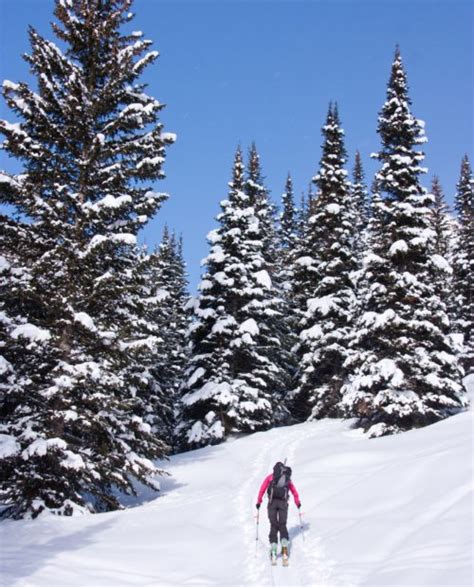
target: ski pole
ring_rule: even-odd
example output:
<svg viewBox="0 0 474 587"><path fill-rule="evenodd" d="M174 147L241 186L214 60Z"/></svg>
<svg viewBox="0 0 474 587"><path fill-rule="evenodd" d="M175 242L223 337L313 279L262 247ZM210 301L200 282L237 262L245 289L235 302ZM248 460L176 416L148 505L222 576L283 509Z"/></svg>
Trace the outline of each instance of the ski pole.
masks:
<svg viewBox="0 0 474 587"><path fill-rule="evenodd" d="M257 509L256 522L256 540L255 545L256 543L255 552L255 556L257 556L258 547L259 533L259 509Z"/></svg>

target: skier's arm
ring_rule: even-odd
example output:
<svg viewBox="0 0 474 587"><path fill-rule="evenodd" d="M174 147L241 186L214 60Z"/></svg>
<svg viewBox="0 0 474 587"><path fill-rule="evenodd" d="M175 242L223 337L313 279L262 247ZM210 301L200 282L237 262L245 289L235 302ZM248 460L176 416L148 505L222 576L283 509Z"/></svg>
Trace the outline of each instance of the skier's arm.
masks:
<svg viewBox="0 0 474 587"><path fill-rule="evenodd" d="M264 480L259 490L257 500L257 504L261 504L263 497L263 496L269 485L272 480L273 476L274 475L270 474Z"/></svg>
<svg viewBox="0 0 474 587"><path fill-rule="evenodd" d="M293 495L295 503L297 507L300 507L301 504L298 492L297 492L296 488L292 482L290 482L288 486L289 491L290 490Z"/></svg>

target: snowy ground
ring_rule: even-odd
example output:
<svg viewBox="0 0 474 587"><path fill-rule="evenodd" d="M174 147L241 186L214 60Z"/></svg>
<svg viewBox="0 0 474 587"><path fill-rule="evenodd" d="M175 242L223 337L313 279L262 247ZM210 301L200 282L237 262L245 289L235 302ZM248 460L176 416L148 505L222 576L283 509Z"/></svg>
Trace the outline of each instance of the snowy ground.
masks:
<svg viewBox="0 0 474 587"><path fill-rule="evenodd" d="M151 501L145 491L140 505L126 511L71 519L45 518L34 521L0 523L0 582L2 586L80 587L241 585L380 586L467 586L472 584L472 452L473 412L466 412L430 427L393 437L368 440L341 421L325 421L269 431L174 457L168 467L173 477L164 481L162 495ZM306 529L301 531L295 505L290 505L289 524L292 549L290 568L270 567L267 556L267 524L265 507L261 509L260 540L256 545L255 502L259 484L277 459L286 458L294 470L294 481L302 501Z"/></svg>

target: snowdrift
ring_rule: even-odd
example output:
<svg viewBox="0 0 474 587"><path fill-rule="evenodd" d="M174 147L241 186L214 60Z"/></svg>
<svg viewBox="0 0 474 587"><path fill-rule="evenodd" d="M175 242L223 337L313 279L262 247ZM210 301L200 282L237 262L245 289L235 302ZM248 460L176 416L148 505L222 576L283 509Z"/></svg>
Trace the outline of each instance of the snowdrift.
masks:
<svg viewBox="0 0 474 587"><path fill-rule="evenodd" d="M142 491L134 507L122 512L71 518L43 517L35 521L7 522L0 523L1 560L0 577L1 586L67 587L138 586L250 585L367 586L467 586L472 584L472 412L465 412L427 428L391 437L369 440L342 421L324 421L277 429L175 456L166 467L173 475L163 481L159 498ZM301 529L295 505L290 505L291 562L289 568L270 567L268 557L266 508L260 510L259 538L256 542L255 502L259 484L276 460L286 458L293 469L293 479L301 497L305 523Z"/></svg>

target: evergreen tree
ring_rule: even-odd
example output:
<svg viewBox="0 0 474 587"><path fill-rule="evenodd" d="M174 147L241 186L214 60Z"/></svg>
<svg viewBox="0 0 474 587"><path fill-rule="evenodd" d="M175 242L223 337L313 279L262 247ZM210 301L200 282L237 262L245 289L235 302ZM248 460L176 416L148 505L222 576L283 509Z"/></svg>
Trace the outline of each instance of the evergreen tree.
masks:
<svg viewBox="0 0 474 587"><path fill-rule="evenodd" d="M176 405L178 401L178 389L182 379L186 359L185 334L189 324L188 313L184 310L188 299L187 290L187 281L181 243L176 242L176 238L165 228L161 245L152 253L138 252L134 265L134 281L139 285L134 298L130 298L126 311L134 319L129 321L131 328L124 336L122 343L135 360L129 362L129 373L127 379L133 391L143 396L146 409L145 420L151 426L154 433L168 439L172 438L176 423Z"/></svg>
<svg viewBox="0 0 474 587"><path fill-rule="evenodd" d="M295 207L292 178L290 174L288 173L284 192L282 196L282 211L280 215L280 245L284 251L291 251L294 247L297 236L297 212Z"/></svg>
<svg viewBox="0 0 474 587"><path fill-rule="evenodd" d="M474 371L474 277L474 184L470 162L466 154L462 162L460 177L457 187L457 191L455 199L455 207L458 217L458 231L453 262L454 276L454 302L453 306L455 319L454 331L462 335L463 344L462 361L466 373Z"/></svg>
<svg viewBox="0 0 474 587"><path fill-rule="evenodd" d="M465 402L457 360L452 351L448 335L449 325L445 306L435 290L439 264L434 256L434 234L430 227L430 208L433 198L421 187L419 177L424 171L420 164L425 156L416 147L425 141L422 123L411 114L405 71L397 48L388 86L387 99L380 114L378 129L383 146L376 156L382 164L377 176L381 196L374 197L369 254L365 260L365 278L367 282L364 310L358 321L355 352L345 364L352 372L343 390L347 416L356 416L373 437L426 425L444 417L463 406Z"/></svg>
<svg viewBox="0 0 474 587"><path fill-rule="evenodd" d="M161 335L164 342L161 360L161 368L158 380L166 382L168 389L168 398L172 403L175 412L178 399L178 392L182 382L187 359L187 348L186 334L190 324L190 315L186 308L189 301L188 285L185 262L183 256L183 246L182 239L177 240L174 233L170 235L166 226L157 254L160 268L155 282L163 296L163 300L160 305L161 319Z"/></svg>
<svg viewBox="0 0 474 587"><path fill-rule="evenodd" d="M274 339L273 320L278 317L280 302L270 276L270 268L265 259L264 224L257 215L261 202L256 206L255 196L245 193L244 167L240 148L236 154L228 199L221 203L222 212L218 216L219 227L207 236L212 249L205 261L206 270L202 278L199 294L194 306L194 322L190 330L191 354L186 380L183 385L182 420L177 431L185 446L193 447L220 442L230 433L269 429L274 421L272 393L278 390L282 368L273 360L279 348L279 341Z"/></svg>
<svg viewBox="0 0 474 587"><path fill-rule="evenodd" d="M246 178L244 186L244 190L249 199L249 204L254 207L255 214L259 222L263 247L262 253L272 272L275 270L278 262L278 249L276 229L276 206L271 202L268 189L265 186L259 155L255 143L252 143L249 153Z"/></svg>
<svg viewBox="0 0 474 587"><path fill-rule="evenodd" d="M190 300L188 276L186 264L184 257L184 247L182 234L178 239L174 233L172 236L172 248L174 249L173 270L174 268L171 292L173 323L173 330L172 343L169 345L172 350L172 355L170 361L174 368L174 388L179 391L183 378L185 368L189 358L189 353L187 337L187 333L191 324L191 315L189 311L189 304Z"/></svg>
<svg viewBox="0 0 474 587"><path fill-rule="evenodd" d="M36 516L44 510L68 515L80 510L101 511L120 507L114 487L132 494L134 477L154 488L157 469L151 459L164 456L168 448L145 419L148 412L146 394L129 384L128 375L140 372L135 356L123 341L134 337L132 323L141 313L138 301L141 285L135 270L137 232L159 208L164 196L151 190L149 183L161 178L166 146L174 141L174 135L163 133L159 117L162 104L146 94L138 77L158 57L140 33L121 34L121 26L132 21L131 0L73 2L69 0L56 1L54 33L65 44L65 52L30 28L31 55L25 57L38 83L37 93L25 83L3 82L3 98L22 122L0 121L0 132L4 137L3 148L24 165L18 175L2 174L0 199L12 209L2 227L2 255L10 266L3 264L2 303L8 311L3 328L4 359L15 374L16 384L4 387L0 400L1 439L10 447L1 461L1 492L7 506L4 515L15 517ZM7 287L22 288L16 302Z"/></svg>
<svg viewBox="0 0 474 587"><path fill-rule="evenodd" d="M275 395L275 400L281 406L285 406L285 410L280 414L279 423L288 423L289 413L288 391L292 389L297 366L294 348L298 340L296 335L298 319L298 307L294 268L295 257L298 251L299 231L299 224L298 211L295 206L294 199L292 178L288 172L284 191L282 195L282 211L280 215L279 229L278 233L279 239L278 261L275 281L279 288L284 306L280 311L281 317L277 317L274 322L275 337L280 341L281 349L278 361L281 366L283 376L281 388L283 392L278 399Z"/></svg>
<svg viewBox="0 0 474 587"><path fill-rule="evenodd" d="M353 206L345 168L346 152L337 107L330 107L325 125L322 130L324 141L319 174L313 179L318 188L317 198L313 201L302 251L307 251L296 260L296 265L304 269L302 277L307 282L302 286L306 296L306 310L300 323L300 372L298 385L294 394L294 410L297 416L310 419L338 415L340 392L344 376L344 364L347 358L355 300L354 286L350 276L357 266L353 248L355 226L353 220Z"/></svg>
<svg viewBox="0 0 474 587"><path fill-rule="evenodd" d="M353 173L353 179L351 187L352 193L352 201L354 209L354 250L358 261L359 267L364 252L366 248L367 232L367 225L369 213L369 203L367 189L364 179L364 173L360 153L356 151Z"/></svg>
<svg viewBox="0 0 474 587"><path fill-rule="evenodd" d="M285 186L285 190L282 195L282 211L280 214L280 219L278 235L279 237L279 256L277 282L281 287L282 293L285 303L285 318L288 322L287 329L287 335L291 338L292 331L294 330L293 316L294 312L294 276L293 267L299 234L299 222L294 202L293 185L290 174L288 174ZM287 349L291 352L292 343L288 340Z"/></svg>
<svg viewBox="0 0 474 587"><path fill-rule="evenodd" d="M169 379L165 377L168 364L166 353L168 349L164 331L168 323L169 317L164 310L168 292L156 286L156 274L160 272L161 266L155 267L153 255L148 255L145 250L136 247L129 251L129 265L123 268L120 276L122 287L127 291L118 310L121 322L120 346L126 356L126 365L122 375L130 393L141 401L135 403L134 414L143 420L145 426L149 426L152 434L168 440L174 428L174 405ZM158 368L164 365L164 370Z"/></svg>
<svg viewBox="0 0 474 587"><path fill-rule="evenodd" d="M289 389L294 363L291 352L293 341L290 323L282 305L287 293L285 289L291 278L283 267L282 253L277 228L277 210L270 198L269 191L265 185L259 156L255 143L252 143L249 153L245 185L244 190L249 198L249 202L254 208L256 216L259 222L259 232L262 243L262 255L264 264L267 269L271 282L273 291L266 303L270 303L271 309L266 314L265 322L267 339L271 341L265 352L277 370L278 375L271 383L275 424L283 423L287 419L288 413L284 405L283 393Z"/></svg>
<svg viewBox="0 0 474 587"><path fill-rule="evenodd" d="M449 260L451 253L452 227L450 219L449 207L446 202L444 193L438 177L434 176L432 180L431 193L433 197L433 201L431 206L430 215L431 226L435 234L434 247L435 253Z"/></svg>
<svg viewBox="0 0 474 587"><path fill-rule="evenodd" d="M448 315L452 304L452 263L454 232L454 223L449 211L449 207L446 203L444 194L438 177L434 176L432 181L431 192L433 199L430 209L430 217L429 215L430 226L434 233L434 254L433 259L438 268L436 285L438 294L448 310Z"/></svg>
<svg viewBox="0 0 474 587"><path fill-rule="evenodd" d="M304 239L304 237L310 215L310 210L313 204L313 200L316 198L313 192L313 185L311 182L308 187L307 193L303 192L301 193L300 204L299 208L296 210L297 222L297 234L298 240Z"/></svg>
<svg viewBox="0 0 474 587"><path fill-rule="evenodd" d="M312 236L311 211L315 198L313 191L313 184L310 183L307 194L302 191L300 202L300 206L297 212L297 236L294 246L294 251L291 257L291 266L289 270L291 274L292 284L292 289L291 293L292 299L291 311L295 334L299 330L297 325L300 323L307 308L307 300L311 297L311 293L315 286L316 273L314 256L315 250L311 251L310 243Z"/></svg>
<svg viewBox="0 0 474 587"><path fill-rule="evenodd" d="M303 238L303 236L307 219L307 202L306 195L303 191L301 194L300 203L299 207L297 211L297 220L298 218L297 226L297 230L298 238Z"/></svg>

